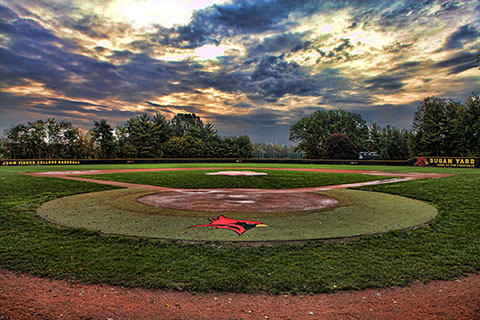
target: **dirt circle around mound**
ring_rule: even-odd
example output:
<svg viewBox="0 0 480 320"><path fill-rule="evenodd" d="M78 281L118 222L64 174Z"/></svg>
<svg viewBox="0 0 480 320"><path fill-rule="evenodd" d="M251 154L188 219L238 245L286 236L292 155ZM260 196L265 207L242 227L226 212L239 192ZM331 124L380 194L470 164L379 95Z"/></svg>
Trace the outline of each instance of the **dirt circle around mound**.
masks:
<svg viewBox="0 0 480 320"><path fill-rule="evenodd" d="M165 191L140 197L136 201L140 203L151 206L170 209L212 212L231 212L248 213L252 212L261 213L300 211L308 211L335 207L338 203L337 199L331 196L310 192L286 192L271 190L266 190L256 189L252 190L240 189L181 189L172 191Z"/></svg>

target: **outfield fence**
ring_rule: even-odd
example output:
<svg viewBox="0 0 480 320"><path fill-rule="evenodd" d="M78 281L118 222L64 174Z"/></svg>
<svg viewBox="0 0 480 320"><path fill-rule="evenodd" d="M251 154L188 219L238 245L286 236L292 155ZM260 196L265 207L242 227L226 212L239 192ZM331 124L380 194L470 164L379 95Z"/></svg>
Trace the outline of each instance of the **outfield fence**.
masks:
<svg viewBox="0 0 480 320"><path fill-rule="evenodd" d="M92 164L138 164L161 163L260 163L297 164L333 164L356 165L377 165L400 166L423 166L446 167L469 168L480 168L480 158L468 157L415 157L405 160L357 160L335 159L283 159L271 158L267 159L249 158L244 159L234 158L146 158L98 159L6 159L0 160L0 166L27 166L50 165L69 165Z"/></svg>

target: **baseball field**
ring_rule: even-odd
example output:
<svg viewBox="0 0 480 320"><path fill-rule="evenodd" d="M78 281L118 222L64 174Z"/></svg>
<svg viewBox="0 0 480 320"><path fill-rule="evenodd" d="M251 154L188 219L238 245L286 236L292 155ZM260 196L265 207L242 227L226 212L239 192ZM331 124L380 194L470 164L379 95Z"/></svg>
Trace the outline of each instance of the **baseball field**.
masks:
<svg viewBox="0 0 480 320"><path fill-rule="evenodd" d="M290 293L315 293L409 284L416 280L425 281L448 279L477 272L480 268L480 171L473 169L455 169L400 167L230 164L172 164L168 165L115 165L11 167L0 168L0 224L0 263L2 268L40 276L79 282L184 290L192 292L208 291ZM167 198L185 194L185 190L194 196L230 191L217 201L232 201L233 207L222 207L208 199L186 198L157 206L139 201L140 197ZM281 208L294 200L297 193L307 193L311 196L336 200L323 208ZM274 209L265 209L261 199L251 199L253 191L269 190L276 196L269 200ZM259 176L226 176L205 174L231 170L267 173ZM249 227L239 233L238 221L254 222L265 227ZM241 212L239 203L250 207L246 212ZM274 205L283 198L288 198L281 207ZM134 172L120 172L126 169L142 169ZM387 181L393 177L400 177L399 181ZM184 209L178 206L182 205L195 204ZM221 215L228 220L217 222ZM367 182L368 186L360 186L359 182Z"/></svg>

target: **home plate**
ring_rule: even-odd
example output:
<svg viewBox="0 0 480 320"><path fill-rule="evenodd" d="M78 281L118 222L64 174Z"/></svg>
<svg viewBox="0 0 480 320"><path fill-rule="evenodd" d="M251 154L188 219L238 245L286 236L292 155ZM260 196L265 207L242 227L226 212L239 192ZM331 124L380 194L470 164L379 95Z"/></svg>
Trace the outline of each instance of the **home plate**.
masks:
<svg viewBox="0 0 480 320"><path fill-rule="evenodd" d="M218 171L220 172L216 172L206 173L206 175L216 175L235 176L255 176L266 175L268 174L263 172L245 171Z"/></svg>

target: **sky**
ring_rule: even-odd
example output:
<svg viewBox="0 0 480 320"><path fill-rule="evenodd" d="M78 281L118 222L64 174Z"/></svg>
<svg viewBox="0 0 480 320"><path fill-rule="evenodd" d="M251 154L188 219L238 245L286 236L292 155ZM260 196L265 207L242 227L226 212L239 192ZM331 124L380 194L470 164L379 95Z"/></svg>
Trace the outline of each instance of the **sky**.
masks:
<svg viewBox="0 0 480 320"><path fill-rule="evenodd" d="M269 1L195 0L34 0L0 0L0 132L16 124L54 117L86 130L91 129L93 120L105 119L114 127L135 116L159 113L170 119L177 113L196 113L206 122L212 122L221 136L249 135L252 141L287 143L290 125L319 110L339 109L358 113L369 122L410 129L414 113L423 99L431 96L450 98L462 102L473 92L480 93L480 71L475 57L480 53L480 1L367 1L273 0Z"/></svg>

